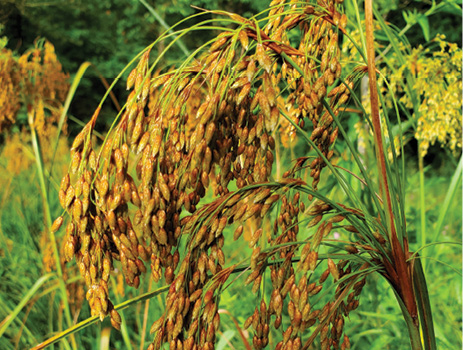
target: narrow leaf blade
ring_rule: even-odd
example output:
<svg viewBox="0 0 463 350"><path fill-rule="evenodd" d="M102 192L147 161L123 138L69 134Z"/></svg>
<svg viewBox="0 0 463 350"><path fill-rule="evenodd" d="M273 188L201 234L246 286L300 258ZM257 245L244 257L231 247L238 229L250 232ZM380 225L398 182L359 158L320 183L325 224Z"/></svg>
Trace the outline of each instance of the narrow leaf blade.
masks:
<svg viewBox="0 0 463 350"><path fill-rule="evenodd" d="M424 348L427 350L437 350L432 314L428 291L425 277L422 265L420 259L414 259L414 287L415 289L422 332L424 344Z"/></svg>

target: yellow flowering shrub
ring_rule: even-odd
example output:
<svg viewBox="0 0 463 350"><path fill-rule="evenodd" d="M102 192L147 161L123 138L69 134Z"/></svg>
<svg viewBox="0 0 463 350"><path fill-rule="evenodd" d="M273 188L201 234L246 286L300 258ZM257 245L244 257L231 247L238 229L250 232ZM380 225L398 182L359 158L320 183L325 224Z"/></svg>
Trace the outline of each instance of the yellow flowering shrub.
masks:
<svg viewBox="0 0 463 350"><path fill-rule="evenodd" d="M461 97L462 87L462 75L461 71L462 51L456 44L445 42L445 37L441 36L434 39L439 43L440 51L431 52L430 49L425 49L421 46L413 51L411 55L412 60L408 61L416 76L415 83L413 87L420 96L421 102L419 108L418 125L415 137L421 141L421 154L426 154L429 145L433 145L436 141L450 149L454 153L459 151L462 146L462 101Z"/></svg>
<svg viewBox="0 0 463 350"><path fill-rule="evenodd" d="M446 42L444 35L439 35L425 46L419 45L416 49L399 42L402 61L395 52L389 53L386 59L387 65L380 61L380 71L379 86L387 108L394 109L392 95L406 108L411 111L412 118L416 122L414 136L419 141L421 156L426 155L429 147L437 142L454 153L458 152L462 146L462 101L461 97L462 85L462 75L461 71L462 51L457 44ZM354 58L360 59L357 51L349 40L343 47L344 52L349 52ZM412 76L411 87L416 100L404 89L407 73ZM369 114L369 93L364 96L365 111ZM399 151L398 139L396 136L394 142L397 151ZM359 34L355 32L351 35L359 40ZM355 127L359 130L362 129L361 123ZM383 118L384 112L380 108L380 112Z"/></svg>
<svg viewBox="0 0 463 350"><path fill-rule="evenodd" d="M419 46L408 50L405 63L401 65L395 53L391 57L388 67L383 68L382 72L388 79L392 90L399 93L400 101L406 108L413 109L414 105L410 93L403 93L403 82L406 70L413 76L412 88L418 100L418 107L413 114L413 118L417 121L417 125L414 137L420 141L420 150L422 157L426 154L430 145L434 145L436 141L453 152L457 152L461 147L462 102L461 98L462 84L461 66L462 58L462 51L457 44L446 42L444 35L438 35L431 43L430 47ZM392 107L392 100L386 96L387 107ZM433 44L438 44L438 49L433 48ZM402 45L404 53L407 48ZM387 89L383 86L383 91Z"/></svg>

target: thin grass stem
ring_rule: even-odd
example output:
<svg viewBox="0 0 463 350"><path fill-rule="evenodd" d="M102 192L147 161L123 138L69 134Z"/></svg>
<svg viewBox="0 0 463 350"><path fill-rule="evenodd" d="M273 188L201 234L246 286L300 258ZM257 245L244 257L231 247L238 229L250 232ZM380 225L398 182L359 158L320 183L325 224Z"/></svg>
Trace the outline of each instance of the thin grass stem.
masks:
<svg viewBox="0 0 463 350"><path fill-rule="evenodd" d="M31 133L32 144L35 156L37 170L43 205L45 220L45 229L49 232L49 236L52 246L56 269L60 285L60 292L64 306L65 317L68 325L72 325L72 321L66 287L64 282L57 242L55 234L51 229L52 225L52 218L49 203L47 189L44 172L43 161L39 140L33 124L33 119L32 112L29 111L28 116ZM77 344L73 335L71 339L73 349L77 349Z"/></svg>

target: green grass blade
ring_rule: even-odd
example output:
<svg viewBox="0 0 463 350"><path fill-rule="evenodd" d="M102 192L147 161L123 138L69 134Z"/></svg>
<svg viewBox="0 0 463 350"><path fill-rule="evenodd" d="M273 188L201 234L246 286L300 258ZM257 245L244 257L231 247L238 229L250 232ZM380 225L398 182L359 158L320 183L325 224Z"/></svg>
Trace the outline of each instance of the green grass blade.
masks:
<svg viewBox="0 0 463 350"><path fill-rule="evenodd" d="M422 264L420 259L414 259L414 286L416 295L419 314L424 345L425 350L437 350L436 340L435 336L434 327L428 291L425 277Z"/></svg>
<svg viewBox="0 0 463 350"><path fill-rule="evenodd" d="M363 50L358 50L361 54L366 64L367 60L364 53L365 51L366 53L366 43L364 29L361 21L360 14L359 6L357 1L351 1L354 6L357 24L357 28L359 32Z"/></svg>
<svg viewBox="0 0 463 350"><path fill-rule="evenodd" d="M6 330L15 319L24 307L30 300L35 294L40 287L46 282L53 277L57 277L54 273L50 273L43 276L38 279L32 287L26 294L18 305L14 309L12 313L7 316L2 322L0 328L0 338Z"/></svg>
<svg viewBox="0 0 463 350"><path fill-rule="evenodd" d="M432 242L420 247L420 248L413 253L407 261L409 261L413 260L418 253L419 252L424 249L428 247L435 246L435 245L448 244L461 245L461 242L447 241L443 241L439 242Z"/></svg>
<svg viewBox="0 0 463 350"><path fill-rule="evenodd" d="M430 260L442 265L452 270L458 275L461 277L463 275L461 271L462 270L457 269L449 264L448 264L443 261L430 256L418 256L417 258L421 259L422 260ZM460 243L459 245L461 245Z"/></svg>
<svg viewBox="0 0 463 350"><path fill-rule="evenodd" d="M85 72L91 64L90 62L83 62L80 66L77 72L69 89L63 108L62 112L59 119L58 126L58 133L56 137L56 141L53 150L53 154L49 172L51 175L51 169L52 169L55 157L59 142L60 135L67 116L70 105L77 89L80 83Z"/></svg>
<svg viewBox="0 0 463 350"><path fill-rule="evenodd" d="M52 225L52 219L48 196L47 186L45 181L44 164L39 139L33 124L33 117L29 112L28 115L33 150L35 156L39 185L42 197L42 202L45 219L45 229L48 231L50 240L52 244L53 256L55 261L56 271L59 278L60 288L60 293L63 301L65 317L68 325L72 325L72 320L70 311L70 307L63 275L57 242L55 234L51 229ZM73 348L77 350L77 345L73 336L72 338Z"/></svg>
<svg viewBox="0 0 463 350"><path fill-rule="evenodd" d="M52 337L32 348L31 350L36 350L43 349L83 329L96 322L100 319L99 316L94 316L86 319L80 322L58 334ZM149 292L133 298L119 304L114 307L117 310L122 310L132 305L137 303L151 298L164 292L168 291L170 286L165 286L153 291Z"/></svg>
<svg viewBox="0 0 463 350"><path fill-rule="evenodd" d="M456 169L452 177L452 179L444 201L441 207L436 225L432 242L435 242L441 232L444 222L445 218L457 192L461 192L461 187L458 185L462 178L463 162L463 157L460 157L460 160Z"/></svg>
<svg viewBox="0 0 463 350"><path fill-rule="evenodd" d="M219 309L218 312L220 314L227 314L231 319L237 330L239 335L240 335L242 342L246 350L251 350L252 348L247 339L243 331L235 317L227 310L223 309Z"/></svg>
<svg viewBox="0 0 463 350"><path fill-rule="evenodd" d="M130 341L129 331L127 325L126 319L124 314L121 310L120 314L121 320L121 332L123 340L125 345L125 349L130 350L132 350L132 345ZM116 290L117 288L116 283L114 279L111 280L113 289ZM117 293L116 295L116 300L120 305L120 299Z"/></svg>
<svg viewBox="0 0 463 350"><path fill-rule="evenodd" d="M108 350L110 349L109 344L110 346L110 342L111 328L109 327L105 327L101 332L100 346L100 350Z"/></svg>
<svg viewBox="0 0 463 350"><path fill-rule="evenodd" d="M150 6L147 2L143 0L139 0L146 8L155 18L161 25L165 29L166 29L169 34L173 33L172 29L155 10L152 6ZM176 42L179 47L185 55L185 56L189 56L191 54L190 53L183 41L180 39L176 41ZM174 36L174 40L176 38L175 34Z"/></svg>
<svg viewBox="0 0 463 350"><path fill-rule="evenodd" d="M421 142L422 141L418 140L418 158L419 172L420 204L420 226L421 244L424 245L427 243L426 234L426 194L425 184L424 163L424 157L421 151Z"/></svg>
<svg viewBox="0 0 463 350"><path fill-rule="evenodd" d="M409 313L403 301L399 295L394 288L392 288L400 307L409 332L411 345L411 350L422 350L421 339L419 329L414 323L412 318Z"/></svg>

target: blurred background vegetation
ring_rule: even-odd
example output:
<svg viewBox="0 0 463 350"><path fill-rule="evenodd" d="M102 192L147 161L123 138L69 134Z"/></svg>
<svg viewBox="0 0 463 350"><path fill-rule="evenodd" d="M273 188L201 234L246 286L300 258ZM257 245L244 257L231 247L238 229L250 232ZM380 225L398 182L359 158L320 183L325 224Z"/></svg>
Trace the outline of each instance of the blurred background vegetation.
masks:
<svg viewBox="0 0 463 350"><path fill-rule="evenodd" d="M19 349L28 348L53 335L48 329L59 331L67 327L57 300L58 286L56 281L40 281L41 277L57 268L52 256L53 243L45 231L46 214L43 197L45 193L52 218L61 215L57 193L61 177L69 163L69 146L74 136L91 117L106 89L103 80L111 83L132 58L168 28L187 16L201 12L191 6L235 12L247 17L265 10L268 0L132 0L42 0L0 0L0 81L2 85L0 96L0 221L0 338L0 349ZM401 104L400 116L406 129L404 154L406 163L408 230L416 247L440 241L461 242L462 213L461 190L461 70L462 23L461 1L444 1L383 0L374 2L384 21L402 35L403 41L396 52L385 32L377 29L378 49L387 57L380 66ZM423 251L423 256L431 256L426 265L439 349L461 349L461 245L438 245ZM367 283L357 315L347 325L354 349L407 349L409 340L394 297L381 291L387 283L378 279ZM145 313L145 303L126 310L123 332L107 331L109 320L81 332L79 342L87 349L105 348L109 332L111 336L111 348L138 348L138 344L150 341L151 335L142 332ZM68 284L68 296L74 322L89 317L89 311L78 276L78 268L64 271ZM225 291L220 308L230 311L241 325L249 314L245 301L256 297L236 284ZM171 66L218 33L211 31L185 38L165 55L161 66ZM218 349L243 349L239 330L228 316L224 315ZM59 137L59 125L69 87L83 62L90 62L93 66L81 77L68 110L63 136ZM103 107L97 130L104 134L111 124L118 105L108 102ZM121 282L115 300L122 301L149 289L149 281L144 281L139 292ZM40 140L44 176L47 180L45 191L40 186L40 172L36 171L37 155L33 146L35 137ZM347 122L351 133L362 147L360 117L352 115ZM30 80L25 74L32 69L48 91L25 89ZM162 309L163 297L151 300L148 324L159 317L156 310ZM415 77L414 95L403 86L403 77L410 72ZM356 13L351 1L345 1L348 18L362 20L363 13ZM114 88L115 99L121 103L126 99L125 83ZM245 245L233 249L236 261L242 260L249 252ZM29 105L37 106L35 119L43 122L30 125L28 121ZM19 311L16 307L31 288L35 291ZM182 23L183 28L203 20L205 16ZM346 154L341 165L349 169L350 158ZM418 205L424 190L426 201L423 209ZM355 52L351 52L352 64L359 60ZM386 97L384 109L394 108ZM420 234L426 226L429 232L427 236ZM354 36L356 24L352 23L350 28Z"/></svg>
<svg viewBox="0 0 463 350"><path fill-rule="evenodd" d="M0 0L0 23L4 24L3 34L8 40L7 48L21 54L33 45L34 41L40 37L48 40L54 45L64 71L72 74L85 61L91 62L108 81L113 80L133 56L157 38L166 28L163 24L169 27L190 15L201 12L190 5L211 10L218 9L238 13L245 17L258 13L264 10L269 2L265 0L148 0L144 1L114 0L91 1L87 0ZM461 11L455 1L451 1L430 16L425 15L435 1L391 0L374 1L386 21L398 28L402 28L411 25L406 34L412 47L429 40L439 34L444 34L448 42L456 43L461 47ZM92 69L82 80L69 113L81 120L88 120L105 90L96 72ZM204 31L182 41L188 52L193 50L213 36L214 32ZM177 46L170 50L161 65L167 66L175 63L184 56L184 52ZM202 16L184 23L183 27L194 24L206 18ZM122 85L115 91L121 100L125 99L124 89ZM156 48L161 51L165 48L161 45ZM348 12L350 6L346 0Z"/></svg>
<svg viewBox="0 0 463 350"><path fill-rule="evenodd" d="M186 17L201 11L191 8L191 3L200 8L213 9L220 9L240 13L246 17L264 10L268 2L264 0L251 1L211 0L190 1L186 0L139 1L115 0L92 1L88 0L15 1L0 0L0 21L4 26L3 35L8 38L8 48L20 53L29 48L37 37L47 38L55 47L64 70L68 72L75 72L81 63L90 61L104 77L111 81L137 53L153 41L168 28ZM90 119L89 111L94 110L105 90L96 71L92 70L82 80L70 111L77 119L86 120ZM182 41L187 50L193 50L213 37L213 33L204 31L202 36L197 34ZM161 64L167 66L175 63L184 56L184 51L175 46ZM115 92L121 100L125 99L125 89L121 85ZM205 20L202 16L200 19L188 21L183 27ZM102 115L111 113L114 111L103 110ZM163 51L163 46L157 46L159 51Z"/></svg>

